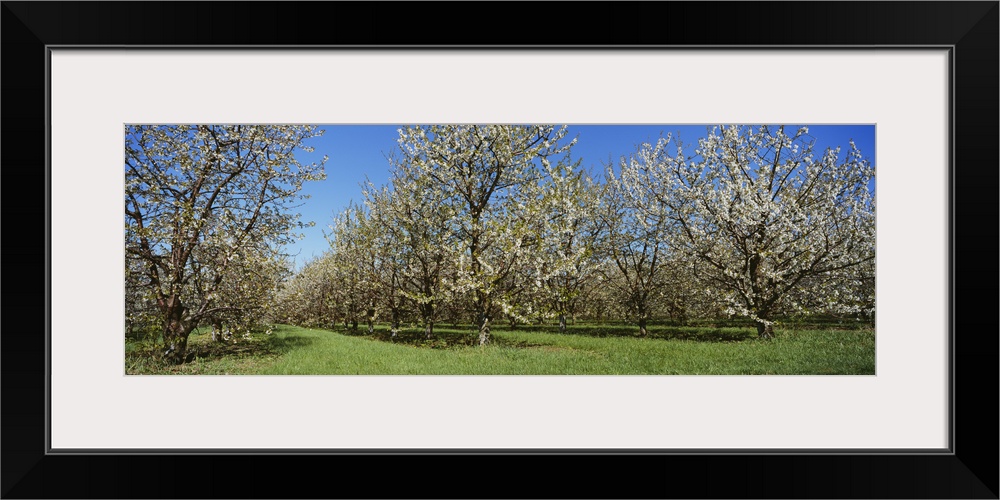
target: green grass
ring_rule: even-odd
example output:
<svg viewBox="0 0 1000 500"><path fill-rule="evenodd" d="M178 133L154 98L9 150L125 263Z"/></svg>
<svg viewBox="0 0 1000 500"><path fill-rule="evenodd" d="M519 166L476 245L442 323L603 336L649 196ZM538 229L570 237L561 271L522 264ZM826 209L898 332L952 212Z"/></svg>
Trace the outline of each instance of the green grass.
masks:
<svg viewBox="0 0 1000 500"><path fill-rule="evenodd" d="M126 348L126 372L132 374L243 374L270 375L296 374L353 375L406 375L427 374L450 375L591 375L714 374L718 375L775 374L875 374L875 336L873 330L778 330L778 337L769 341L758 340L750 328L654 327L646 339L633 336L634 328L591 326L570 327L569 333L555 333L551 328L493 329L493 345L477 347L472 329L435 329L435 340L425 340L417 329L405 329L394 339L381 327L372 337L361 333L338 332L280 325L271 334L257 333L251 340L233 344L213 344L207 332L194 332L189 339L188 363L173 367L154 361L152 344L132 344Z"/></svg>

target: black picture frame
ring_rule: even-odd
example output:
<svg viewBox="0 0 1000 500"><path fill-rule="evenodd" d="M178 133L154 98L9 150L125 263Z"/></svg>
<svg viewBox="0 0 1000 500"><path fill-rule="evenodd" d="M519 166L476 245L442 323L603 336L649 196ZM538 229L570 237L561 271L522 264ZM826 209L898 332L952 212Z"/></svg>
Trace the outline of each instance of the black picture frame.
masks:
<svg viewBox="0 0 1000 500"><path fill-rule="evenodd" d="M997 308L998 177L998 94L1000 2L675 2L438 4L337 3L291 2L2 2L2 7L3 136L5 259L9 270L38 270L25 276L10 271L4 301L2 348L2 497L7 498L205 498L410 497L725 498L998 498ZM521 46L667 47L951 47L953 156L951 172L952 452L925 454L807 453L701 454L443 453L276 454L250 453L156 453L56 455L47 453L46 426L48 259L48 214L47 47L58 46L403 46L412 45ZM520 39L508 27L525 23L526 16L536 25ZM307 468L319 466L330 477L314 476ZM489 23L478 13L489 7ZM361 480L373 473L383 480Z"/></svg>

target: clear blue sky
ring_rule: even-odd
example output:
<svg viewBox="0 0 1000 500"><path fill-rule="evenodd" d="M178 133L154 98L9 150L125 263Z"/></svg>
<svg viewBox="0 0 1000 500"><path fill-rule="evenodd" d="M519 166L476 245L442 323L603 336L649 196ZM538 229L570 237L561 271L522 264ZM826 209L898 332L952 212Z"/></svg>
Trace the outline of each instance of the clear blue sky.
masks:
<svg viewBox="0 0 1000 500"><path fill-rule="evenodd" d="M323 155L330 156L326 166L327 180L303 184L303 193L312 196L298 209L303 222L314 221L316 226L301 231L306 236L287 249L290 254L297 254L294 267L299 268L306 262L321 255L329 246L323 235L335 215L343 211L351 201L361 202L361 185L367 176L376 186L388 183L388 162L384 156L398 149L398 125L323 125L324 136L306 143L316 148L313 153L297 152L296 157L302 163L320 161ZM582 159L582 165L598 177L609 160L617 164L621 156L634 152L639 144L646 142L654 143L661 134L671 133L692 149L697 139L706 135L706 125L569 125L569 137L578 137L578 142L572 149L573 159ZM853 139L865 157L875 164L875 125L815 125L805 124L816 141L816 157L820 156L827 147L842 146L842 157L846 151L849 139ZM786 129L797 130L802 124L790 124Z"/></svg>

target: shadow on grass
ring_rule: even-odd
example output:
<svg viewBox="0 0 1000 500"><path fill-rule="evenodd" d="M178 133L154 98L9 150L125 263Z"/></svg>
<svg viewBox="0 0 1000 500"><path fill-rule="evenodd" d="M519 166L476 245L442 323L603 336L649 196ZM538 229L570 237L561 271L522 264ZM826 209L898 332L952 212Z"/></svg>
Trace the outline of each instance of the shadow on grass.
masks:
<svg viewBox="0 0 1000 500"><path fill-rule="evenodd" d="M309 346L315 343L317 339L310 337L293 336L280 337L272 335L266 338L267 349L279 354L283 354L295 349Z"/></svg>
<svg viewBox="0 0 1000 500"><path fill-rule="evenodd" d="M503 331L513 331L536 332L564 335L574 335L604 338L641 338L665 340L679 340L711 343L726 342L740 342L758 338L755 330L747 328L693 327L653 326L648 328L646 337L639 336L638 326L616 325L601 325L569 326L565 332L560 331L557 327L547 325L541 326L533 325L531 326L519 326L511 330L499 330Z"/></svg>
<svg viewBox="0 0 1000 500"><path fill-rule="evenodd" d="M639 336L637 327L613 325L607 326L571 326L563 333L555 326L540 326L532 325L510 328L505 326L494 328L494 334L491 338L491 342L494 346L517 348L530 348L543 346L544 344L520 340L507 339L502 334L506 332L534 332L564 335L573 335L606 338L643 338L661 340L675 340L711 343L731 343L757 339L756 331L750 329L728 328L686 327L667 327L661 326L650 328L646 337ZM365 327L355 330L334 330L344 335L423 348L444 349L463 347L474 347L479 345L478 335L470 327L468 331L436 330L432 338L428 339L421 329L400 329L394 337L385 327L378 327L370 335Z"/></svg>
<svg viewBox="0 0 1000 500"><path fill-rule="evenodd" d="M473 332L461 332L437 330L429 340L423 330L413 329L400 329L394 337L390 331L378 328L370 335L366 329L360 328L356 331L348 330L336 330L340 333L348 336L365 338L385 342L423 348L438 349L447 349L465 347L474 347L479 345L479 339L477 334ZM529 348L542 346L543 344L512 340L494 335L490 338L493 346L516 348Z"/></svg>
<svg viewBox="0 0 1000 500"><path fill-rule="evenodd" d="M189 337L184 363L180 365L173 365L161 359L159 355L163 348L162 344L154 342L131 343L127 346L125 358L127 373L139 373L163 371L171 372L181 369L183 365L197 360L201 362L213 362L224 358L235 359L255 358L260 359L275 358L297 348L309 346L315 342L314 338L296 336L288 337L280 337L276 335L264 335L259 333L248 339L244 339L234 342L216 342L206 335L193 335Z"/></svg>
<svg viewBox="0 0 1000 500"><path fill-rule="evenodd" d="M718 329L701 329L693 331L681 329L671 329L667 330L650 332L649 338L659 338L671 340L686 340L702 342L740 342L757 338L756 332L739 330L726 330Z"/></svg>

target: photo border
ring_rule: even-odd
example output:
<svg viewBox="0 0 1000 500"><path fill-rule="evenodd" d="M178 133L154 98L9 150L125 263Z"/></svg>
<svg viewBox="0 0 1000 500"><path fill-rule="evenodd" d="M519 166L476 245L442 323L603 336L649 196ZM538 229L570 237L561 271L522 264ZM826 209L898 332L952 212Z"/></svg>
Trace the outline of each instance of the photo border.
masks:
<svg viewBox="0 0 1000 500"><path fill-rule="evenodd" d="M947 223L948 51L942 48L902 52L837 49L826 51L493 51L280 51L56 50L52 53L52 258L52 453L158 449L209 450L307 448L322 452L441 450L609 451L642 448L644 452L753 451L878 452L947 451ZM493 121L500 112L509 120L621 123L653 123L666 117L697 119L724 113L730 122L766 117L779 123L805 119L810 126L864 121L881 126L878 153L872 142L861 147L879 162L879 229L878 376L761 376L733 373L728 376L527 376L473 377L355 376L127 377L100 367L119 366L123 340L117 329L102 330L93 338L77 335L72 319L89 315L91 324L116 324L121 314L121 284L110 279L124 263L120 246L106 246L121 237L121 195L121 121L146 123L291 121L321 123L332 115L338 122ZM466 96L463 83L446 82L425 101L413 102L395 91L394 73L405 67L410 79L434 81L434 67L461 67L465 73L540 74L553 67L574 75L595 72L594 80L570 84L554 102L537 97L534 85L505 90L518 82L482 82L498 99L473 106L479 92ZM774 86L761 78L721 97L703 89L728 72L751 73L766 67L795 67L800 74L822 74L826 68L853 68L824 80L829 93L815 100L815 88ZM311 72L311 83L264 75L231 93L189 91L189 74L232 74L242 67L273 67L287 60L292 74ZM249 434L253 420L235 419L226 434L205 426L190 426L170 437L145 431L182 417L194 406L204 415L253 415L255 420L299 421L293 429ZM922 156L907 151L911 135L933 133ZM165 78L139 86L119 84L134 74L163 74ZM906 246L922 242L903 228L923 229L935 244L910 251ZM659 82L679 66L695 76L687 83ZM641 83L614 77L635 67L649 68ZM628 96L614 94L580 107L579 102L621 86L629 88ZM494 431L471 435L451 430L465 421ZM928 262L928 281L914 279L906 267ZM733 411L736 407L759 423L749 433ZM72 241L91 238L105 243L73 249ZM659 424L621 427L615 423L635 419ZM115 415L134 415L140 408L144 418L116 422ZM690 104L712 102L715 96L733 108ZM91 226L77 224L82 211L95 220ZM915 228L908 220L927 216L924 228ZM915 295L910 291L921 282L931 293ZM331 167L342 175L358 162ZM358 74L355 82L339 82L339 75ZM687 95L683 103L659 95ZM885 80L869 84L859 73ZM912 309L927 311L915 322ZM243 109L255 97L265 102ZM162 94L164 98L145 102L146 96ZM334 158L346 153L332 144ZM297 95L278 91L291 86ZM81 257L88 266L72 266Z"/></svg>
<svg viewBox="0 0 1000 500"><path fill-rule="evenodd" d="M850 17L841 12L844 3L817 3L795 8L780 4L728 5L731 23L785 13L787 21L821 19L824 14L840 21L862 16L861 26L845 30L837 22L815 23L809 29L788 30L784 35L738 33L755 45L736 46L722 36L718 43L702 32L665 33L660 40L626 40L626 47L588 45L574 48L802 48L804 51L829 47L870 47L871 48L951 46L953 167L951 223L952 311L951 453L699 452L695 457L682 451L639 464L634 459L616 461L612 469L660 471L648 481L625 489L617 482L584 483L576 495L564 485L551 491L560 495L623 497L643 486L661 495L674 490L665 483L668 475L680 484L699 485L707 497L934 496L940 498L997 498L996 428L979 428L970 416L976 413L984 422L996 422L996 327L993 316L982 320L955 316L956 297L973 303L998 297L995 282L984 283L971 276L996 276L997 227L997 2L851 4L854 11ZM276 21L250 39L218 24L197 25L190 33L181 36L170 21L180 22L186 11L169 4L3 2L3 67L7 70L3 89L6 104L34 96L37 108L3 107L4 138L3 163L8 167L8 235L39 234L37 213L49 214L48 166L37 151L49 151L47 98L41 109L40 92L48 95L48 58L53 48L123 46L178 48L178 39L204 48L304 48L298 25L282 28ZM8 335L3 336L3 496L207 496L207 491L185 491L180 484L142 480L141 469L185 462L233 472L253 460L275 464L280 455L309 453L299 450L246 451L150 450L142 452L54 456L47 442L48 394L39 394L38 384L48 384L48 232L22 247L8 239L3 252L46 271L41 292L7 299ZM467 455L451 463L472 465L470 455L510 456L495 462L539 464L539 457L547 455L581 455L587 452L536 452L529 450L350 450L369 455L426 455L420 459L440 464L444 455ZM431 39L434 37L414 27L398 30L375 46L367 29L377 23L360 22L352 40L343 39L344 30L330 40L304 41L314 47L387 48L405 45L406 38ZM277 21L312 10L303 4L252 3L242 17L266 24L267 15L276 15ZM39 203L10 192L45 183L45 207L22 211L35 214L32 222L12 222L12 199L27 206ZM264 483L279 489L230 485L221 489L227 496L289 496L288 484L277 479ZM10 310L20 317L47 318L44 339L13 334ZM744 482L726 486L704 471L733 466L744 470L760 468L772 473L737 475ZM691 20L710 13L718 4L673 4L656 7ZM126 21L138 17L157 20L140 30L138 27L107 33L92 28L108 18ZM341 19L375 20L382 13L377 5L360 5ZM394 8L390 28L420 18L419 8ZM627 8L581 7L595 19L627 15ZM393 464L395 469L414 462L404 456L383 457L380 467ZM608 470L610 455L635 454L635 450L599 450L605 456L600 470ZM384 486L371 492L375 496L413 496L413 489L393 490L403 494L387 494ZM518 496L523 490L511 487L493 489L489 495ZM956 229L965 220L977 220L977 231ZM353 463L372 467L374 457L352 457ZM468 48L531 48L524 46L466 45ZM955 330L974 332L956 344ZM847 487L835 482L846 472L852 478ZM590 464L577 471L587 473L581 477L596 478ZM221 23L227 12L213 11L209 17ZM320 454L283 460L299 464ZM954 381L975 381L965 392ZM38 331L29 320L17 330ZM537 48L571 47L532 43ZM420 473L395 472L405 477L420 477ZM46 477L68 477L65 481L46 481ZM83 461L105 465L81 467ZM979 142L963 142L962 137L976 138ZM797 473L793 481L782 470Z"/></svg>

